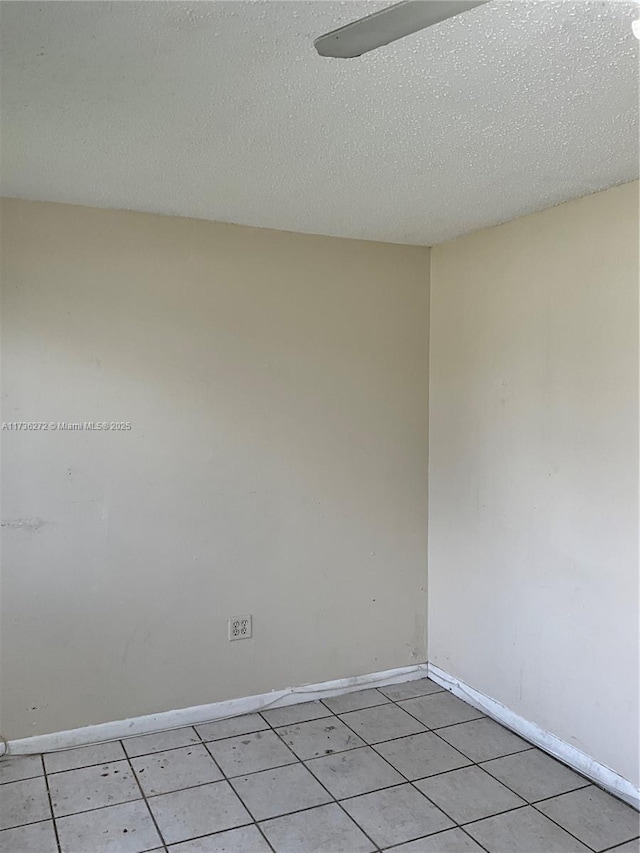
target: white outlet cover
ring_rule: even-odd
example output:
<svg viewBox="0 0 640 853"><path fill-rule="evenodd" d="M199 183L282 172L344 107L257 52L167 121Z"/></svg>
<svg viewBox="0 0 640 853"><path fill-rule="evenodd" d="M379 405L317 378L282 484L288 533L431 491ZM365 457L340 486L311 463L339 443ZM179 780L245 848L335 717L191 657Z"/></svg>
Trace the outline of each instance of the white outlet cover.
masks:
<svg viewBox="0 0 640 853"><path fill-rule="evenodd" d="M228 618L228 637L229 641L252 638L252 615L241 615Z"/></svg>

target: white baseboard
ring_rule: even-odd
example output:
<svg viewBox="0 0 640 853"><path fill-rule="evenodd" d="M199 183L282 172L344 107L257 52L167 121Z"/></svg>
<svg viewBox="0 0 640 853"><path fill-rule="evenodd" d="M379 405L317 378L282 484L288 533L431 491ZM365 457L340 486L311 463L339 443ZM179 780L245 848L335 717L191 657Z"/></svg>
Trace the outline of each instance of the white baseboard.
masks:
<svg viewBox="0 0 640 853"><path fill-rule="evenodd" d="M49 752L203 723L272 708L282 707L351 692L369 687L383 686L426 677L428 664L419 664L375 673L302 686L246 697L83 727L75 729L8 741L8 754L16 755Z"/></svg>
<svg viewBox="0 0 640 853"><path fill-rule="evenodd" d="M193 725L273 708L283 707L372 687L388 685L428 677L452 693L475 707L551 755L634 807L640 810L640 791L631 782L568 743L518 715L500 703L476 690L433 664L429 663L307 685L246 697L83 727L75 729L8 741L8 753L13 755L49 752Z"/></svg>
<svg viewBox="0 0 640 853"><path fill-rule="evenodd" d="M495 700L490 698L432 664L428 663L428 677L444 688L483 712L549 754L556 758L635 808L640 810L640 790L631 782L573 746L518 715Z"/></svg>

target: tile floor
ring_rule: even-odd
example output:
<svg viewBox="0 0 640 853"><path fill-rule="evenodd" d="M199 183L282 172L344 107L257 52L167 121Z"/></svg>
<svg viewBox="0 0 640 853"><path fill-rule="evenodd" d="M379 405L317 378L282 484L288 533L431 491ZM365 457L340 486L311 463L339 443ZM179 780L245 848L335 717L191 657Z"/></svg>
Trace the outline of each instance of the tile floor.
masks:
<svg viewBox="0 0 640 853"><path fill-rule="evenodd" d="M5 853L144 853L366 853L392 849L397 853L636 853L640 850L638 813L426 679L185 728L39 756L7 758L0 761L0 852Z"/></svg>

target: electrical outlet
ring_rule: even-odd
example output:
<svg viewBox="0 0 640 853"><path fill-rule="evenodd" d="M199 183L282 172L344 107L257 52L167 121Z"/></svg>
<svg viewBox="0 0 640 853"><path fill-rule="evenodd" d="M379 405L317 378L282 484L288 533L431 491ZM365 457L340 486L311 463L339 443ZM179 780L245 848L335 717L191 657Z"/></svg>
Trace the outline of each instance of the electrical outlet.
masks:
<svg viewBox="0 0 640 853"><path fill-rule="evenodd" d="M230 617L228 620L228 637L229 641L252 638L252 615L243 615L241 616Z"/></svg>

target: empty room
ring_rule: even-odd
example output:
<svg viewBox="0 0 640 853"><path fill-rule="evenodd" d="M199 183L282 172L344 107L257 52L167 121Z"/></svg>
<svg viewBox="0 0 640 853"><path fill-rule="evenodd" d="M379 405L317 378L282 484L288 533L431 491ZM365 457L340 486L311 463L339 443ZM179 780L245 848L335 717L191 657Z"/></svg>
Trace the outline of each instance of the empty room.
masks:
<svg viewBox="0 0 640 853"><path fill-rule="evenodd" d="M639 100L640 3L630 0L182 0L0 0L0 853L640 853Z"/></svg>

